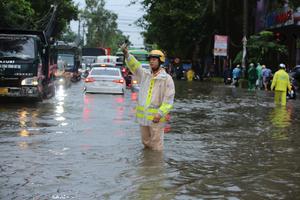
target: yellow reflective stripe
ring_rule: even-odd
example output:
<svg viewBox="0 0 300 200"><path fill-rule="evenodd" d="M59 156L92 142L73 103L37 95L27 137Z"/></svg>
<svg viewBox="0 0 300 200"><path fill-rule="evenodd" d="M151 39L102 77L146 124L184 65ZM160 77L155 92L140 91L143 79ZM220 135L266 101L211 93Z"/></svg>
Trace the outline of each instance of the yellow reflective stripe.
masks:
<svg viewBox="0 0 300 200"><path fill-rule="evenodd" d="M145 115L140 113L136 113L137 118L144 118Z"/></svg>
<svg viewBox="0 0 300 200"><path fill-rule="evenodd" d="M172 108L173 106L170 104L164 103L160 106L159 110L161 110L162 111L164 115L168 113Z"/></svg>
<svg viewBox="0 0 300 200"><path fill-rule="evenodd" d="M145 110L143 106L137 106L136 109L138 111L144 111Z"/></svg>
<svg viewBox="0 0 300 200"><path fill-rule="evenodd" d="M145 118L145 115L141 113L136 113L136 117L139 118ZM152 121L154 118L154 116L152 115L147 115L146 118L147 120ZM166 120L163 116L160 120L160 122L165 122Z"/></svg>
<svg viewBox="0 0 300 200"><path fill-rule="evenodd" d="M158 109L154 109L151 108L147 109L147 112L156 114L157 112L158 114Z"/></svg>
<svg viewBox="0 0 300 200"><path fill-rule="evenodd" d="M129 60L125 59L125 62L128 67L133 74L140 66L140 64L135 58L135 57L130 55L129 59L127 59Z"/></svg>
<svg viewBox="0 0 300 200"><path fill-rule="evenodd" d="M152 94L153 89L154 85L154 79L152 79L151 78L150 83L147 96L146 103L146 107L147 107L151 104Z"/></svg>
<svg viewBox="0 0 300 200"><path fill-rule="evenodd" d="M136 111L139 112L143 112L155 114L158 113L158 109L152 108L145 109L145 107L141 106L136 106Z"/></svg>
<svg viewBox="0 0 300 200"><path fill-rule="evenodd" d="M154 118L154 116L150 116L152 115L148 116L147 115L146 119L152 121Z"/></svg>

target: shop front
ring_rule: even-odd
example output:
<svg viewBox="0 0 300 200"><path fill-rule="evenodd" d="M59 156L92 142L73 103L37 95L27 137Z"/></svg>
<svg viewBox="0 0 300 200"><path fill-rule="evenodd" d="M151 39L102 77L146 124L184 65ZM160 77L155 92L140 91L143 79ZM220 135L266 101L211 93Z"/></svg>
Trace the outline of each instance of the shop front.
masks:
<svg viewBox="0 0 300 200"><path fill-rule="evenodd" d="M287 46L288 55L278 55L276 59L277 59L277 63L282 62L287 64L288 69L293 69L296 65L300 65L300 7L294 10L289 7L287 3L279 7L273 7L275 6L268 2L270 1L262 0L258 2L257 7L256 32L264 30L272 31L274 34L276 39L279 43Z"/></svg>

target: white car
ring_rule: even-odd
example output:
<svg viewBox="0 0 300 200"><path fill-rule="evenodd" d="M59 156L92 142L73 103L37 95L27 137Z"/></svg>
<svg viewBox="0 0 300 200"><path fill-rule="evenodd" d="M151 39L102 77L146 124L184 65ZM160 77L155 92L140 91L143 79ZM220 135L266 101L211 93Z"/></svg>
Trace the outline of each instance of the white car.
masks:
<svg viewBox="0 0 300 200"><path fill-rule="evenodd" d="M84 88L86 93L102 93L119 94L123 94L125 93L126 85L125 81L119 68L107 67L93 67L90 72L88 76L85 80Z"/></svg>
<svg viewBox="0 0 300 200"><path fill-rule="evenodd" d="M98 67L116 67L116 64L114 63L105 63L101 62L103 63L93 63L91 64L91 68Z"/></svg>

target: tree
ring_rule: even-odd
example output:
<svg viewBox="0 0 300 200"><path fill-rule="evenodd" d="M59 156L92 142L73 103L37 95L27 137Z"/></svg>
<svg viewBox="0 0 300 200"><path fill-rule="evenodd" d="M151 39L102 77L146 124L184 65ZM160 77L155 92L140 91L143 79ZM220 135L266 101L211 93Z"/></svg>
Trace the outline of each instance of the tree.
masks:
<svg viewBox="0 0 300 200"><path fill-rule="evenodd" d="M69 22L74 19L77 19L78 10L77 5L74 4L72 0L17 0L1 0L0 5L0 19L1 17L0 26L2 28L26 29L33 30L43 30L46 26L50 19L49 11L52 5L58 5L57 15L55 23L55 27L52 36L55 38L59 38L62 33L66 28Z"/></svg>
<svg viewBox="0 0 300 200"><path fill-rule="evenodd" d="M2 0L0 3L0 19L1 17L0 23L0 27L6 29L18 27L23 29L27 29L33 26L33 19L35 12L32 8L30 3L25 0Z"/></svg>
<svg viewBox="0 0 300 200"><path fill-rule="evenodd" d="M229 35L230 37L230 41L229 46L231 55L235 55L241 47L242 33L242 25L243 1L237 0L187 0L183 1L179 0L143 0L142 3L147 13L137 23L146 30L144 34L146 44L147 43L156 43L162 48L167 51L169 55L180 56L186 58L194 58L199 57L212 56L213 40L214 34ZM249 33L254 33L254 26L253 13L248 11L249 18L248 27ZM248 6L249 10L253 10L256 5L256 0L248 0Z"/></svg>
<svg viewBox="0 0 300 200"><path fill-rule="evenodd" d="M110 47L114 53L117 49L119 44L123 42L127 37L123 35L121 31L117 29L117 15L114 13L105 9L105 0L86 0L86 7L83 13L83 17L87 24L88 29L87 38L87 42L86 46L91 47Z"/></svg>
<svg viewBox="0 0 300 200"><path fill-rule="evenodd" d="M43 30L47 24L50 18L49 17L49 12L51 5L56 5L58 6L57 11L57 15L55 23L55 27L52 36L55 38L59 38L64 31L71 20L76 20L77 18L78 12L79 14L78 6L74 4L72 0L46 0L48 1L42 0L28 0L31 4L31 5L35 12L34 19L36 23L35 29L39 30Z"/></svg>
<svg viewBox="0 0 300 200"><path fill-rule="evenodd" d="M288 53L287 49L285 45L281 45L276 39L274 33L269 31L263 31L259 33L260 34L250 36L250 37L247 44L248 57L248 61L250 62L257 63L262 63L266 64L270 66L277 66L275 65L279 62L275 59L279 56L284 56L288 54ZM242 52L239 52L234 61L234 63L239 63L241 62Z"/></svg>
<svg viewBox="0 0 300 200"><path fill-rule="evenodd" d="M75 42L77 39L78 35L74 32L71 30L70 26L68 26L66 32L65 30L61 37L61 40L65 42Z"/></svg>
<svg viewBox="0 0 300 200"><path fill-rule="evenodd" d="M300 7L300 1L298 0L289 0L289 3L291 7L295 9L299 7Z"/></svg>

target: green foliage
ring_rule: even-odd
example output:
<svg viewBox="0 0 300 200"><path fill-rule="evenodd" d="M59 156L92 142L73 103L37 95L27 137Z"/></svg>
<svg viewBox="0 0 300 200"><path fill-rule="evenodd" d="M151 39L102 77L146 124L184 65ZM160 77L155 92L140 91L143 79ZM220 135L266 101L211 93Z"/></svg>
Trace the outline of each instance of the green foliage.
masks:
<svg viewBox="0 0 300 200"><path fill-rule="evenodd" d="M230 35L230 53L234 56L241 47L242 33L243 5L243 1L239 0L161 0L143 0L142 3L147 13L137 23L146 30L144 34L147 43L155 43L159 45L159 47L167 51L169 55L178 56L185 58L192 58L212 55L213 41L213 37L215 34ZM253 24L250 17L252 13L249 12L248 29L251 34L254 31ZM256 6L256 0L248 0L248 9L250 10Z"/></svg>
<svg viewBox="0 0 300 200"><path fill-rule="evenodd" d="M31 6L31 4L25 0L1 0L0 5L0 19L1 17L0 23L0 27L6 29L18 27L24 29L30 28L33 24L33 17L35 13Z"/></svg>
<svg viewBox="0 0 300 200"><path fill-rule="evenodd" d="M276 58L278 54L279 55L287 55L288 53L287 49L285 45L281 45L275 38L273 32L267 31L263 31L259 33L260 34L250 36L250 37L247 43L247 54L248 60L249 62L258 63L264 63L269 64L274 62L274 58ZM240 63L242 58L242 51L240 51L237 55L234 61L234 63Z"/></svg>
<svg viewBox="0 0 300 200"><path fill-rule="evenodd" d="M61 40L65 42L75 42L77 38L77 34L71 30L69 26L68 27L66 31L65 30L61 37Z"/></svg>
<svg viewBox="0 0 300 200"><path fill-rule="evenodd" d="M289 0L289 3L292 8L297 9L295 8L300 7L300 1L298 0Z"/></svg>
<svg viewBox="0 0 300 200"><path fill-rule="evenodd" d="M78 7L72 0L46 0L48 1L42 0L26 0L30 2L35 12L34 19L36 23L36 27L35 28L39 30L43 30L47 24L47 23L50 19L48 15L48 12L52 4L53 5L58 5L57 11L57 15L53 35L54 38L59 38L63 32L66 28L68 24L71 20L76 20L79 12Z"/></svg>
<svg viewBox="0 0 300 200"><path fill-rule="evenodd" d="M72 0L17 0L1 0L0 5L0 19L1 17L0 26L2 28L27 29L36 30L43 30L46 26L50 19L49 11L52 4L58 5L58 9L56 21L54 30L52 35L54 38L58 38L66 28L67 24L73 19L77 19L78 9Z"/></svg>
<svg viewBox="0 0 300 200"><path fill-rule="evenodd" d="M112 50L112 52L116 52L118 48L118 44L120 44L124 42L126 38L121 31L117 29L117 15L114 13L105 9L105 0L86 0L86 7L83 13L83 17L87 23L88 31L87 36L87 42L86 46L91 47L110 47Z"/></svg>
<svg viewBox="0 0 300 200"><path fill-rule="evenodd" d="M144 35L146 39L146 43L154 43L158 44L160 48L167 50L169 54L177 55L181 55L184 57L188 56L193 48L195 42L197 38L201 37L201 17L205 11L207 5L201 2L192 0L180 1L176 0L164 1L152 0L154 1L143 1L147 13L138 23L146 29Z"/></svg>
<svg viewBox="0 0 300 200"><path fill-rule="evenodd" d="M241 50L236 56L233 62L234 64L238 64L242 63L242 59L243 53Z"/></svg>

